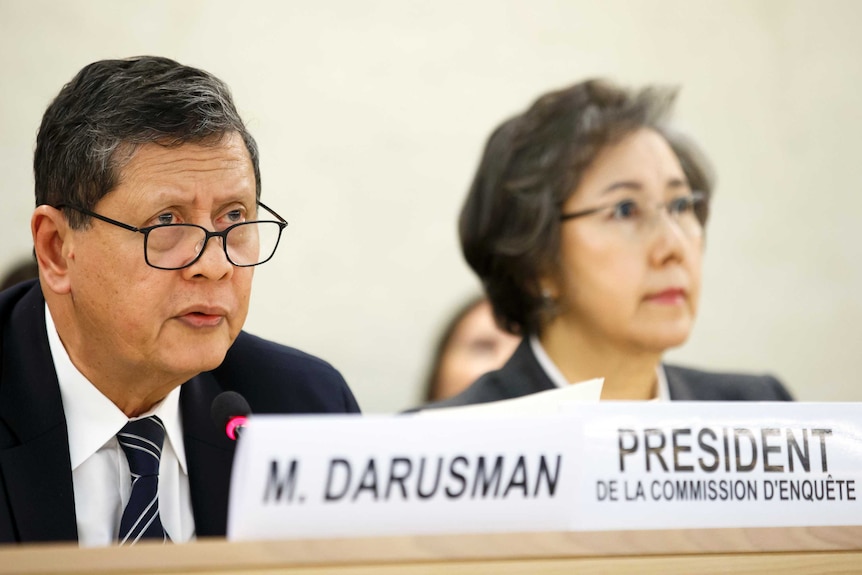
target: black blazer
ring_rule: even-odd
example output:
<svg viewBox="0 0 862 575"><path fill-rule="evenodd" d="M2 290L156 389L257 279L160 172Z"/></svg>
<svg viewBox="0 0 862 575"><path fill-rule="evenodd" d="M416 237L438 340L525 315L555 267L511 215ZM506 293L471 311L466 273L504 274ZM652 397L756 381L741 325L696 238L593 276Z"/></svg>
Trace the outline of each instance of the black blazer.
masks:
<svg viewBox="0 0 862 575"><path fill-rule="evenodd" d="M765 401L790 401L793 397L775 377L722 373L712 373L664 364L671 400ZM425 406L433 408L459 406L509 399L556 388L534 355L526 337L505 365L499 370L487 373L479 378L468 388L457 396Z"/></svg>
<svg viewBox="0 0 862 575"><path fill-rule="evenodd" d="M38 282L27 282L0 293L0 474L0 542L77 541L76 520L67 430L59 386L46 334L43 296ZM222 391L235 390L245 397L254 413L304 413L359 412L358 404L341 375L327 363L304 353L242 332L229 350L221 367L188 380L181 388L180 404L196 536L225 536L230 475L235 444L211 421L210 410L213 399Z"/></svg>

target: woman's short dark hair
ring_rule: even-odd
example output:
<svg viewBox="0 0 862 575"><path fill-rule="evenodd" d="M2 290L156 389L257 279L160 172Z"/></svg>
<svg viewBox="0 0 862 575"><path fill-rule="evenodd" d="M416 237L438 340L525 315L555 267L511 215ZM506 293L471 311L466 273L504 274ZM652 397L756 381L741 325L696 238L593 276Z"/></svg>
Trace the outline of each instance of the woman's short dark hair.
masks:
<svg viewBox="0 0 862 575"><path fill-rule="evenodd" d="M654 129L665 136L676 153L689 179L700 178L702 186L691 185L708 195L704 208L697 215L705 225L712 183L711 174L703 156L690 141L668 131L665 125L675 98L676 90L651 86L634 92L604 80L593 79L541 96L528 110L504 122L490 136L460 216L459 229L462 249L468 263L480 277L499 324L514 334L538 333L548 304L541 296L540 279L553 272L560 259L560 209L577 187L584 172L605 147L642 128Z"/></svg>
<svg viewBox="0 0 862 575"><path fill-rule="evenodd" d="M186 143L217 144L230 133L240 134L249 153L255 176L258 197L261 184L257 146L237 112L228 87L219 79L205 71L184 65L164 57L142 56L120 60L103 60L87 65L63 88L45 112L38 135L34 161L36 206L70 204L92 210L97 202L119 184L120 171L142 144L155 143L170 147ZM74 210L66 210L66 217L75 229L85 224L90 218Z"/></svg>

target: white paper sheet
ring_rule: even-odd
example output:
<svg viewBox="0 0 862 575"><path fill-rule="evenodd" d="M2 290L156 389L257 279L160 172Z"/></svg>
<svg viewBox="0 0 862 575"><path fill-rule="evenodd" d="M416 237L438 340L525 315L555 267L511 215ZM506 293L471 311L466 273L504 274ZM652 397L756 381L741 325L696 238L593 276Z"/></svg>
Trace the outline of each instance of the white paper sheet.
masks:
<svg viewBox="0 0 862 575"><path fill-rule="evenodd" d="M599 401L601 394L604 378L597 378L570 385L563 388L552 389L512 399L448 408L439 408L420 411L416 415L433 417L438 416L460 416L471 417L477 415L539 415L564 411L566 406L575 403L590 403Z"/></svg>

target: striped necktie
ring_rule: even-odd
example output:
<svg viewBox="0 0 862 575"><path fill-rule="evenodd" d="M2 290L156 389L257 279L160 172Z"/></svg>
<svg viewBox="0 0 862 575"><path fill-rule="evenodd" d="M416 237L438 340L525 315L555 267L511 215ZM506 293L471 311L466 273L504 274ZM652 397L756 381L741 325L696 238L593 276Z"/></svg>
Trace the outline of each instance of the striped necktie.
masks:
<svg viewBox="0 0 862 575"><path fill-rule="evenodd" d="M128 460L132 484L130 497L122 516L118 537L119 545L133 545L141 539L156 539L165 542L170 541L162 525L159 512L158 487L160 457L165 435L164 425L156 415L128 422L116 436Z"/></svg>

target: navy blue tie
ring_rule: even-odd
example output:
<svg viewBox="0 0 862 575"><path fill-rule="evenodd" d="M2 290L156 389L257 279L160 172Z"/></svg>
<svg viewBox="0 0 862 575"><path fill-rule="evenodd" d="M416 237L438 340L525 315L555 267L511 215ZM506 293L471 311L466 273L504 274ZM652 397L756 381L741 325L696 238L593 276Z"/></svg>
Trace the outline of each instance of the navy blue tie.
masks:
<svg viewBox="0 0 862 575"><path fill-rule="evenodd" d="M165 436L165 427L157 415L128 422L116 436L128 460L132 483L131 494L122 516L118 538L119 545L133 545L141 539L169 541L160 519L158 498L159 490L158 486L160 458Z"/></svg>

